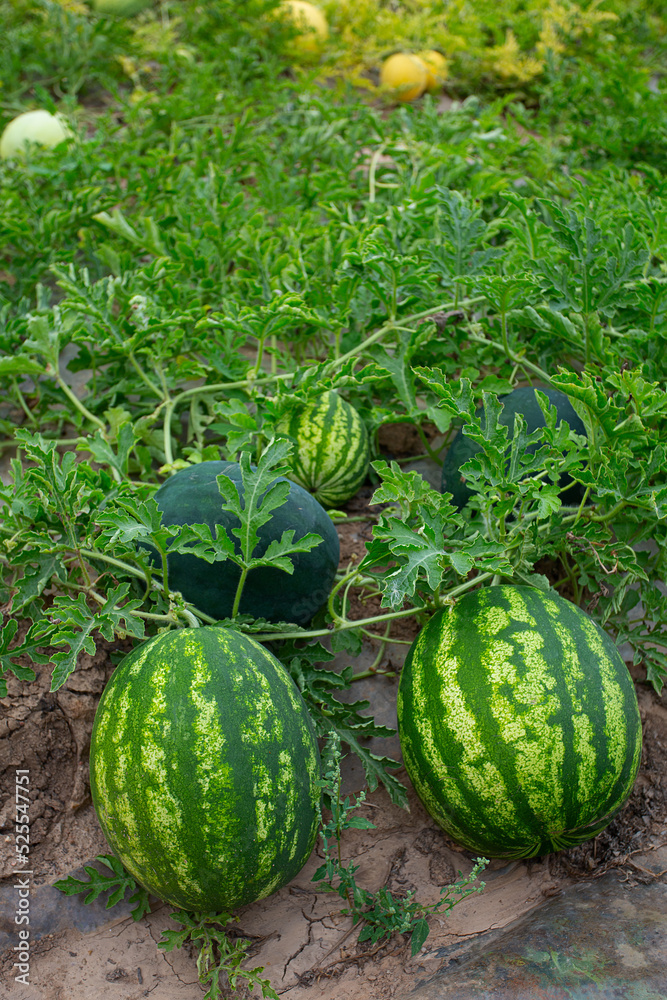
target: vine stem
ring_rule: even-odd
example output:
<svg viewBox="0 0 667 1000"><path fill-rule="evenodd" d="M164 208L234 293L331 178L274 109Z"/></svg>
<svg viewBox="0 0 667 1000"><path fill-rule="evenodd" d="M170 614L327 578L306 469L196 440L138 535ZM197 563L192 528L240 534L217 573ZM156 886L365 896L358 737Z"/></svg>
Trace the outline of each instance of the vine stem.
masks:
<svg viewBox="0 0 667 1000"><path fill-rule="evenodd" d="M508 358L510 358L511 354L509 346L507 330L507 314L504 308L501 313L501 334L503 347Z"/></svg>
<svg viewBox="0 0 667 1000"><path fill-rule="evenodd" d="M391 620L413 616L425 611L431 610L425 603L408 609L393 612L364 619L350 620L344 620L337 616L337 624L335 629L306 630L290 633L257 633L252 636L258 641L273 641L285 639L304 639L325 636L331 636L334 631L341 631L353 628L365 628L376 623L387 623ZM490 572L485 572L451 589L445 596L446 601L454 600L460 595L491 578L495 575ZM346 581L345 576L337 585L338 590ZM384 637L376 636L379 640Z"/></svg>
<svg viewBox="0 0 667 1000"><path fill-rule="evenodd" d="M157 387L140 366L133 352L129 352L128 359L139 376L144 383L159 399L163 399L163 395Z"/></svg>
<svg viewBox="0 0 667 1000"><path fill-rule="evenodd" d="M388 642L392 644L412 645L411 640L404 640L393 638L386 640L383 636L366 629L361 629L363 634L372 641L377 641L381 643Z"/></svg>
<svg viewBox="0 0 667 1000"><path fill-rule="evenodd" d="M167 623L174 625L178 625L178 617L171 615L162 615L141 611L137 609L132 609L127 612L127 617L139 618L143 620ZM56 583L66 589L83 592L93 599L101 606L106 603L106 598L95 590L92 586L82 588L68 581L55 577ZM199 625L194 616L189 615L196 623L197 627Z"/></svg>
<svg viewBox="0 0 667 1000"><path fill-rule="evenodd" d="M386 624L384 635L375 637L379 640L380 645L378 652L373 662L369 668L368 668L372 676L377 673L377 672L385 652L385 648L388 642L390 642L390 634L392 623L390 619Z"/></svg>
<svg viewBox="0 0 667 1000"><path fill-rule="evenodd" d="M591 514L590 521L597 523L605 523L611 520L623 509L627 506L627 500L619 500L605 515L597 515Z"/></svg>
<svg viewBox="0 0 667 1000"><path fill-rule="evenodd" d="M168 404L171 410L179 403L195 394L206 394L233 389L264 385L293 378L294 372L290 371L266 376L260 379L248 378L236 381L200 386L182 391L171 399ZM389 320L359 345L347 352L330 360L329 364L334 367L338 367L350 358L362 353L369 346L375 343L388 333L396 329L396 322ZM451 300L444 304L434 305L427 309L401 318L401 323L413 323L439 312L449 310L455 305ZM479 295L461 301L460 306L462 308L484 301L486 297Z"/></svg>
<svg viewBox="0 0 667 1000"><path fill-rule="evenodd" d="M165 457L165 465L173 465L173 453L171 441L171 419L173 414L174 408L170 399L166 404L165 409L165 413L163 421L163 449Z"/></svg>
<svg viewBox="0 0 667 1000"><path fill-rule="evenodd" d="M77 410L88 420L104 432L106 429L106 424L88 410L62 378L58 372L55 372L55 378L59 386L68 399Z"/></svg>
<svg viewBox="0 0 667 1000"><path fill-rule="evenodd" d="M342 616L343 620L347 620L346 608L348 607L348 598L349 592L354 582L354 577L352 577L347 581L343 595L342 606Z"/></svg>
<svg viewBox="0 0 667 1000"><path fill-rule="evenodd" d="M82 548L78 551L88 559L99 560L114 566L133 576L148 582L148 578L144 572L123 561L94 550ZM67 547L56 546L53 551L59 551L68 550ZM157 584L155 589L161 589Z"/></svg>
<svg viewBox="0 0 667 1000"><path fill-rule="evenodd" d="M376 195L376 173L379 162L383 152L386 147L387 143L383 142L372 154L369 169L369 194L368 199L369 203L374 203Z"/></svg>
<svg viewBox="0 0 667 1000"><path fill-rule="evenodd" d="M330 592L328 600L328 609L332 615L335 614L333 607L333 601L336 595L341 588L360 574L357 565L352 569L349 568L350 564L348 564L348 569L340 578Z"/></svg>
<svg viewBox="0 0 667 1000"><path fill-rule="evenodd" d="M416 429L419 437L426 450L426 457L430 458L433 462L439 463L441 460L437 452L432 449L426 437L423 429L420 424L414 423L413 425Z"/></svg>
<svg viewBox="0 0 667 1000"><path fill-rule="evenodd" d="M378 676L394 677L396 675L395 671L390 671L368 668L368 669L352 675L349 681L352 683Z"/></svg>
<svg viewBox="0 0 667 1000"><path fill-rule="evenodd" d="M128 574L142 580L149 585L151 589L162 591L163 585L150 578L142 571L125 562L94 550L83 548L79 550L82 556L92 560L99 560L122 570ZM197 627L199 623L198 618L209 624L214 624L217 620L196 608L197 617L185 608L181 608L178 612L191 623L192 627ZM139 617L146 617L150 619L177 621L176 619L153 615L143 612L131 612ZM63 547L56 547L53 551L63 550Z"/></svg>
<svg viewBox="0 0 667 1000"><path fill-rule="evenodd" d="M35 427L39 425L38 421L33 413L28 406L21 390L19 386L17 378L13 377L11 380L13 388L20 406L29 422ZM6 446L15 444L14 440L7 442L3 442L2 445Z"/></svg>
<svg viewBox="0 0 667 1000"><path fill-rule="evenodd" d="M280 381L287 381L294 377L294 372L274 373L261 378L255 378L259 367L256 363L249 377L238 381L206 385L184 390L170 398L165 391L165 398L162 404L165 408L163 423L163 445L166 466L173 464L173 453L171 441L171 421L176 408L179 404L192 397L227 391L233 389L268 385ZM388 333L398 328L394 319L390 319L359 345L342 355L338 354L328 362L334 368L343 364L352 357L363 353L365 349L378 341ZM484 296L477 296L462 300L460 304L449 302L401 318L401 324L413 323L426 318L440 311L445 311L453 307L462 308L484 301ZM103 430L105 425L90 414L90 418L96 421Z"/></svg>
<svg viewBox="0 0 667 1000"><path fill-rule="evenodd" d="M348 620L333 629L305 630L297 632L274 633L253 633L253 638L257 641L274 641L286 639L302 639L331 636L334 631L341 631L358 627L365 627L373 624L385 622L389 619L403 618L413 616L428 609L426 605L422 605L407 609L365 619L353 620Z"/></svg>
<svg viewBox="0 0 667 1000"><path fill-rule="evenodd" d="M255 364L253 368L251 377L256 383L256 377L261 369L264 351L264 346L266 334L259 337Z"/></svg>
<svg viewBox="0 0 667 1000"><path fill-rule="evenodd" d="M199 628L200 624L195 615L192 614L188 609L184 608L180 608L179 613L185 620L189 622L190 626L194 628Z"/></svg>
<svg viewBox="0 0 667 1000"><path fill-rule="evenodd" d="M173 455L171 439L171 423L174 410L173 400L169 393L164 374L161 370L157 371L161 381L163 390L162 399L165 406L165 414L163 420L163 448L165 456L165 464L170 465L173 463Z"/></svg>
<svg viewBox="0 0 667 1000"><path fill-rule="evenodd" d="M161 615L139 611L138 609L134 609L127 614L130 616L140 618L143 620L169 623L174 624L178 624L178 619L170 615Z"/></svg>
<svg viewBox="0 0 667 1000"><path fill-rule="evenodd" d="M387 627L393 619L409 617L429 609L427 605L421 605L411 608L356 620L343 619L336 615L336 628L279 633L277 632L252 634L257 641L274 641L286 639L303 639L330 636L333 631L342 631L357 627L363 629L373 624L382 623ZM145 573L127 563L97 551L81 548L80 554L89 559L97 559L124 571L151 584L152 589L163 590L162 586L154 580L149 581ZM453 600L466 591L492 577L492 573L486 572L453 588L446 595L447 599ZM356 567L347 573L336 585L329 596L331 601L341 587L351 584L356 576L364 578ZM243 574L239 583L231 618L237 614L243 578ZM213 624L215 619L196 609L197 617L209 624ZM373 636L383 644L383 636ZM63 550L64 547L58 546L53 551ZM185 617L190 620L189 613Z"/></svg>
<svg viewBox="0 0 667 1000"><path fill-rule="evenodd" d="M522 368L528 369L548 384L551 384L551 378L543 369L524 358L520 358L509 349L509 344L506 352L502 343L483 337L479 337L471 334L468 340L495 348L505 354L512 363L517 365Z"/></svg>
<svg viewBox="0 0 667 1000"><path fill-rule="evenodd" d="M455 600L457 597L471 589L476 585L492 578L494 574L491 572L486 572L478 575L472 579L465 582L451 589L445 596L445 601L450 600Z"/></svg>
<svg viewBox="0 0 667 1000"><path fill-rule="evenodd" d="M574 523L576 524L579 519L582 515L585 508L586 500L587 502L590 492L590 485L586 487L586 488L580 504L577 510L575 519Z"/></svg>
<svg viewBox="0 0 667 1000"><path fill-rule="evenodd" d="M243 566L234 599L231 615L233 619L238 613L240 602L246 579L248 574L248 568Z"/></svg>

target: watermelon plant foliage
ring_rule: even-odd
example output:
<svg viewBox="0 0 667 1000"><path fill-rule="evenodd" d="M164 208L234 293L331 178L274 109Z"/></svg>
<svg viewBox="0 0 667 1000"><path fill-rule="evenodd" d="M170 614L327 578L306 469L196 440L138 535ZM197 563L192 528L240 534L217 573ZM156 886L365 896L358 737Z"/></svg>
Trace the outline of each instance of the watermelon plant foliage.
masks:
<svg viewBox="0 0 667 1000"><path fill-rule="evenodd" d="M53 884L68 896L86 893L83 902L89 905L105 892L109 893L106 904L106 909L123 902L129 891L128 903L133 904L131 911L133 920L137 921L150 911L149 895L146 889L136 883L133 877L127 872L118 858L114 855L98 855L95 860L109 870L110 874L92 865L83 866L88 879L79 879L71 875L57 881Z"/></svg>
<svg viewBox="0 0 667 1000"><path fill-rule="evenodd" d="M230 914L214 913L191 913L181 909L170 914L173 921L181 926L177 929L164 929L157 946L167 952L190 944L198 950L197 967L200 984L206 987L205 1000L216 1000L223 995L220 991L227 985L236 993L242 984L251 991L259 988L263 997L277 1000L278 995L272 988L269 980L262 977L263 967L250 969L241 965L247 960L250 941L241 937L231 937L225 927L239 919ZM86 893L83 903L91 903L103 893L108 892L107 909L120 903L129 891L129 902L135 904L130 914L136 922L151 910L147 890L137 883L114 855L98 855L96 861L111 870L111 876L92 865L85 866L86 880L71 876L54 882L55 887L69 896Z"/></svg>
<svg viewBox="0 0 667 1000"><path fill-rule="evenodd" d="M363 761L370 789L381 781L395 802L406 802L391 759L369 752L365 737L383 735L363 700L338 700L366 671L331 670L331 650L355 658L364 639L375 644L377 673L396 620L415 618L419 624L466 593L495 582L560 591L589 612L660 692L667 675L667 530L667 256L665 53L667 8L654 0L477 4L384 3L326 4L332 35L319 65L297 65L289 55L290 29L269 15L278 0L214 0L204 5L168 0L132 19L101 18L74 1L20 0L3 9L7 43L0 54L1 125L37 104L68 119L77 137L62 150L30 150L23 160L0 163L0 453L2 464L0 543L0 692L50 663L55 691L100 640L143 642L160 630L212 624L211 618L168 587L167 552L187 551L212 564L231 558L230 538L201 526L163 526L155 496L163 481L186 466L226 458L268 484L284 470L289 448L281 429L300 409L333 390L359 413L371 438L370 510L333 512L333 520L365 518L358 558L339 570L325 606L308 628L235 614L223 622L270 644L303 693L320 737L336 733ZM449 62L445 103L436 95L396 109L374 101L372 71L396 47L441 47ZM381 443L388 425L412 428L425 458L440 462L459 427L479 448L461 471L473 496L461 511ZM529 434L521 415L504 427L499 398L527 384L565 392L587 431L574 436L538 392L545 426ZM230 493L245 540L240 569L251 567L261 506L243 505ZM283 539L263 562L279 564L287 587L294 539ZM564 472L584 491L577 504L559 489Z"/></svg>
<svg viewBox="0 0 667 1000"><path fill-rule="evenodd" d="M663 576L664 454L661 437L666 411L660 356L654 349L664 322L661 274L652 213L616 228L601 180L591 173L589 205L581 202L581 182L573 183L568 211L588 235L578 257L557 228L563 212L553 199L488 195L498 253L478 264L480 228L460 221L465 194L443 197L444 187L416 191L403 216L379 225L369 202L367 218L342 231L331 264L333 281L326 293L340 313L329 349L318 342L320 323L308 326L324 294L317 270L324 244L313 241L311 269L289 295L313 298L308 312L288 310L294 338L263 342L269 371L237 351L247 337L257 346L256 329L192 299L197 282L183 247L98 280L73 264L54 270L62 298L50 307L43 292L32 307L6 307L5 350L0 362L14 419L2 418L21 452L12 465L13 482L4 488L5 592L9 610L32 622L20 645L12 644L15 626L5 625L2 665L11 672L28 669L16 661L23 652L39 663L40 647L55 646L54 688L65 681L82 652L91 650L92 634L144 636L146 627L208 620L167 590L136 544L145 540L161 553L179 544L210 560L230 557L223 540L195 527L177 539L162 525L152 496L162 476L188 462L263 452L289 407L334 388L352 401L373 431L388 422L410 422L427 441L433 427L446 439L460 423L484 447L465 471L474 493L470 514L460 515L416 475L377 459L374 468L382 483L374 499L387 506L378 518L364 559L332 596L329 612L336 632L375 626L377 616L353 625L340 601L348 584L381 590L387 612L380 621L432 608L485 580L540 581L534 565L545 559L557 562L577 601L593 594L599 620L631 647L658 689L666 666L655 639L664 629L664 602L655 583ZM521 379L552 385L569 394L588 430L585 446L545 412L546 427L530 439L537 447L528 458L520 419L510 435L497 421L498 399ZM417 303L409 272L388 266L386 240L398 238L414 255L424 253ZM63 349L79 352L69 368L92 367L83 399L72 391L58 361ZM565 470L586 489L586 502L571 510L561 502L557 481ZM446 270L430 270L431 234L439 246L455 248ZM626 612L641 601L652 615L630 622ZM307 329L315 339L300 365ZM270 243L258 259L271 271ZM474 414L481 400L485 407L484 430ZM580 375L567 365L587 363L593 366ZM193 377L205 380L198 388L182 387ZM165 248L139 239L141 250ZM187 428L181 438L175 424L176 416ZM513 277L522 261L527 279ZM187 288L187 310L176 304ZM568 284L570 300L556 299ZM287 447L275 442L267 456Z"/></svg>
<svg viewBox="0 0 667 1000"><path fill-rule="evenodd" d="M351 814L363 804L366 798L364 790L352 799L341 795L340 738L334 734L326 746L326 758L323 762L323 799L331 816L326 822L321 818L320 836L324 862L312 876L319 890L336 893L348 904L341 912L352 917L353 925L362 922L358 942L369 941L374 945L397 934L410 934L411 956L415 956L423 946L430 931L427 916L434 913L447 912L472 894L483 891L486 883L475 884L489 862L484 858L477 858L468 875L464 876L459 870L457 882L442 887L439 901L425 905L416 900L414 890L410 890L404 895L395 895L385 886L373 892L358 885L354 876L360 865L343 862L340 850L341 835L345 829L375 829L374 825L368 818Z"/></svg>

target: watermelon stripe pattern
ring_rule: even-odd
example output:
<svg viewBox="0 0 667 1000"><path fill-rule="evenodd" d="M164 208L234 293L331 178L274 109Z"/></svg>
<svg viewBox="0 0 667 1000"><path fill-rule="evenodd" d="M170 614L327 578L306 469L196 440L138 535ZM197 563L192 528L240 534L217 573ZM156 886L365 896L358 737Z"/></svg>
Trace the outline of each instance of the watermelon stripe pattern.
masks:
<svg viewBox="0 0 667 1000"><path fill-rule="evenodd" d="M236 631L207 627L162 633L137 648L118 666L103 694L95 720L91 744L91 787L98 818L108 841L133 877L155 895L187 910L223 912L268 895L294 878L312 852L318 825L320 762L314 730L300 692L280 663L260 644Z"/></svg>
<svg viewBox="0 0 667 1000"><path fill-rule="evenodd" d="M364 423L355 409L332 390L326 393L312 404L295 412L288 421L279 424L278 431L294 440L296 446L292 458L291 479L310 492L325 507L334 507L345 502L355 494L366 478L370 459L370 448L368 434Z"/></svg>
<svg viewBox="0 0 667 1000"><path fill-rule="evenodd" d="M641 725L635 691L628 671L611 639L580 609L562 598L527 587L493 586L467 594L450 609L439 610L422 630L410 650L402 673L398 701L399 732L407 771L427 810L454 839L487 856L514 858L536 856L583 842L599 833L624 804L633 787L641 756Z"/></svg>

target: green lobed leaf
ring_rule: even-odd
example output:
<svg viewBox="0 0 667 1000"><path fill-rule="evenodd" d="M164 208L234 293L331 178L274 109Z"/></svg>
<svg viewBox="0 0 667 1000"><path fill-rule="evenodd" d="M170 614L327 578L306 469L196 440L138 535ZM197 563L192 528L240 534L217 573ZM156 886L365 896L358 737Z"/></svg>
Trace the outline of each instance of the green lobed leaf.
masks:
<svg viewBox="0 0 667 1000"><path fill-rule="evenodd" d="M122 902L129 891L129 903L134 905L131 910L133 920L137 921L150 911L148 893L143 887L139 886L117 858L111 855L97 855L96 860L110 870L112 874L107 874L91 865L84 866L88 880L78 879L73 876L68 876L53 883L55 887L68 896L86 893L83 903L89 904L95 901L102 893L109 892L106 904L107 909Z"/></svg>

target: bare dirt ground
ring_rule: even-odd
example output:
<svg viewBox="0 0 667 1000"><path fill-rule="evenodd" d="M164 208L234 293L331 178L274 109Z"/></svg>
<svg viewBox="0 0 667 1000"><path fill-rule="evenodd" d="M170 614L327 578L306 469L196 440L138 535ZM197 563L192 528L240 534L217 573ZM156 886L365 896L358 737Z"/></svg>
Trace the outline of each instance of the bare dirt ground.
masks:
<svg viewBox="0 0 667 1000"><path fill-rule="evenodd" d="M12 942L16 932L11 913L2 908L2 888L11 890L14 880L14 769L30 769L32 893L109 850L95 818L88 782L88 754L91 729L98 698L123 648L100 642L94 656L83 655L79 668L59 692L49 693L50 668L38 667L38 679L29 685L10 678L8 696L0 705L0 931L10 943L2 958L0 995L16 1000L137 1000L148 995L156 1000L194 1000L202 995L193 952L161 952L156 946L164 928L173 927L169 906L156 904L151 914L136 923L124 912L109 911L103 923L90 932L56 926L31 948L30 986L14 982ZM311 877L321 862L319 847L295 881L271 897L242 909L233 932L252 941L251 966L263 966L275 989L290 1000L376 1000L404 996L446 962L455 960L463 942L508 924L579 879L593 879L614 867L622 867L630 880L643 877L633 857L667 840L667 705L636 675L636 683L644 729L644 755L635 790L624 810L596 840L567 852L530 862L492 862L484 876L487 887L446 914L430 918L431 933L421 953L411 960L408 936L375 946L357 943L358 929L339 911L344 904L336 895L316 892ZM376 826L374 830L346 830L342 844L344 858L355 858L359 885L375 890L385 885L395 894L412 890L423 904L437 901L441 888L472 868L473 856L446 837L411 792L409 813L394 806L381 788L369 796L359 812ZM353 696L368 698L379 722L393 724L397 677L377 676L358 685ZM340 527L343 566L362 555L371 522L359 521ZM361 768L348 758L344 762L346 792L363 787ZM408 646L391 644L381 666L398 671ZM366 511L372 490L366 486L348 506L350 515ZM394 455L414 453L419 446L402 433L393 440ZM415 623L406 619L391 634L396 639L410 640L416 633ZM353 601L351 617L368 616L371 606ZM359 659L359 666L370 663L377 652L370 642ZM398 754L397 738L377 744L379 751ZM350 658L339 654L341 667Z"/></svg>

